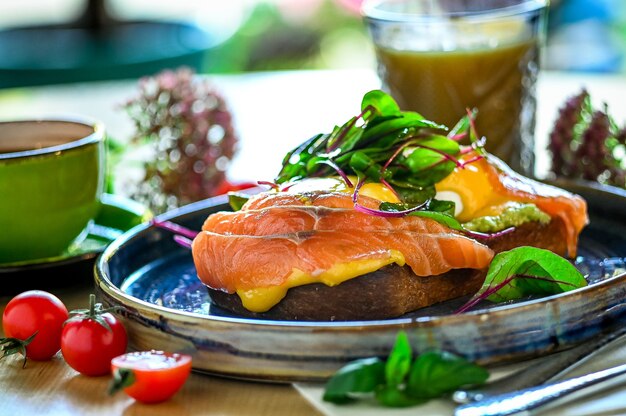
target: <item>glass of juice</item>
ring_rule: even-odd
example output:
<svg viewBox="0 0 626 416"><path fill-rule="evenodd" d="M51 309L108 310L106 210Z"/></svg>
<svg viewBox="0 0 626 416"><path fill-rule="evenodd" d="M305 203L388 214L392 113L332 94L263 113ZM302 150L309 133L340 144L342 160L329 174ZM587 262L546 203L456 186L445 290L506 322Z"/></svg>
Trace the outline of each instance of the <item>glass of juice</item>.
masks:
<svg viewBox="0 0 626 416"><path fill-rule="evenodd" d="M487 137L487 150L506 161L515 169L527 174L534 174L535 83L539 67L539 51L545 35L545 24L548 0L373 0L364 2L362 11L371 33L378 61L378 70L384 89L392 95L403 109L417 111L427 118L451 127L470 109L478 110L476 121L478 135Z"/></svg>

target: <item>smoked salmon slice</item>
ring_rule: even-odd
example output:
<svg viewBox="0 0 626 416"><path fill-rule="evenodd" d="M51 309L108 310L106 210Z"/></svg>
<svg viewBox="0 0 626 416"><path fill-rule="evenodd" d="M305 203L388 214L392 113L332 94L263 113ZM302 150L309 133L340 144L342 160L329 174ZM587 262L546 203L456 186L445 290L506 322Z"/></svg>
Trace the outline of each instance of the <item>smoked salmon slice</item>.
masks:
<svg viewBox="0 0 626 416"><path fill-rule="evenodd" d="M538 208L554 218L561 218L564 225L563 235L567 243L569 257L573 259L576 255L579 235L582 230L589 222L586 201L581 197L557 187L551 186L525 177L515 172L502 161L490 155L488 163L485 159L479 161L483 169L488 173L490 181L496 192L502 195L510 196L512 200L523 202L534 203Z"/></svg>
<svg viewBox="0 0 626 416"><path fill-rule="evenodd" d="M356 211L350 194L338 192L313 192L304 194L266 193L251 198L239 212L217 212L208 218L193 243L193 256L199 278L209 287L231 293L240 290L283 285L295 269L315 277L339 263L375 259L390 258L392 251L401 252L405 262L417 276L438 275L457 268L483 269L488 266L494 254L490 248L431 219L414 216L391 218L375 216ZM360 197L359 204L376 208L380 202L372 198Z"/></svg>

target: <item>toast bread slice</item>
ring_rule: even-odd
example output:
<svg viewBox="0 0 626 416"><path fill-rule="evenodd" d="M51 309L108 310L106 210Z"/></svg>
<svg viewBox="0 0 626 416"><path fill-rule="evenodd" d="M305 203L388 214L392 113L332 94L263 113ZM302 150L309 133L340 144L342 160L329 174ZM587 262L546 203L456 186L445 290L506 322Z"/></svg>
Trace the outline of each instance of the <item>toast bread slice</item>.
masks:
<svg viewBox="0 0 626 416"><path fill-rule="evenodd" d="M276 305L267 312L259 313L252 312L244 308L238 295L227 293L209 288L209 294L214 304L230 312L243 316L263 319L313 321L371 320L397 317L424 307L477 292L484 281L486 270L464 269L454 269L440 275L423 277L415 276L409 267L392 264L373 272L354 278L332 287L317 283L300 286L289 289L286 296ZM532 222L526 223L518 227L512 232L481 241L497 253L521 246L532 246L550 250L562 256L567 256L567 244L563 234L565 226L560 218L554 218L547 224Z"/></svg>

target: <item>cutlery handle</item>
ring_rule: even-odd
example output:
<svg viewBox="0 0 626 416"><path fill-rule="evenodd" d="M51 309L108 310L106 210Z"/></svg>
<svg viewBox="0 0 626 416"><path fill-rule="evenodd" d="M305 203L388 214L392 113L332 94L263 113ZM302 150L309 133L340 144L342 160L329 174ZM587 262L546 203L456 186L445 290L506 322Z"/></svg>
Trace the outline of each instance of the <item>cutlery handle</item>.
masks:
<svg viewBox="0 0 626 416"><path fill-rule="evenodd" d="M571 379L505 394L492 396L480 401L459 406L453 416L492 416L527 415L532 410L560 405L566 401L583 397L613 386L625 381L626 377L619 377L626 375L626 364Z"/></svg>
<svg viewBox="0 0 626 416"><path fill-rule="evenodd" d="M534 364L505 377L489 383L477 389L469 390L458 390L453 395L453 400L459 404L464 404L483 400L490 396L503 394L533 387L558 379L564 373L586 362L612 345L623 342L626 338L626 326L621 326L609 332L568 350L557 353L542 361Z"/></svg>

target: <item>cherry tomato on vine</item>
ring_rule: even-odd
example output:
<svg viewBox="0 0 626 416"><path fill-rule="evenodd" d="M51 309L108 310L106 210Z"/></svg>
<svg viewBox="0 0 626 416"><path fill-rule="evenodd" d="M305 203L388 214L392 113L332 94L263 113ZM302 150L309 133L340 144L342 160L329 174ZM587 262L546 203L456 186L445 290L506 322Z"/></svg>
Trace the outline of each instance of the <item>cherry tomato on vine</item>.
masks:
<svg viewBox="0 0 626 416"><path fill-rule="evenodd" d="M192 361L190 355L151 350L153 351L132 352L114 358L111 362L111 366L114 378L109 391L112 394L122 389L131 397L142 403L157 403L167 400L181 388L190 374Z"/></svg>
<svg viewBox="0 0 626 416"><path fill-rule="evenodd" d="M3 357L19 352L25 356L24 365L26 364L26 358L41 361L50 359L59 351L60 347L61 334L63 322L68 318L68 311L64 304L53 294L38 290L32 290L21 293L9 301L3 313L2 322L3 331L6 338L0 338L0 349L3 353Z"/></svg>
<svg viewBox="0 0 626 416"><path fill-rule="evenodd" d="M102 304L95 304L95 295L91 294L89 309L77 310L70 312L70 318L65 322L61 336L61 350L66 363L80 373L89 376L99 376L109 374L111 370L111 359L125 352L127 345L127 335L123 324L107 309L102 309Z"/></svg>

